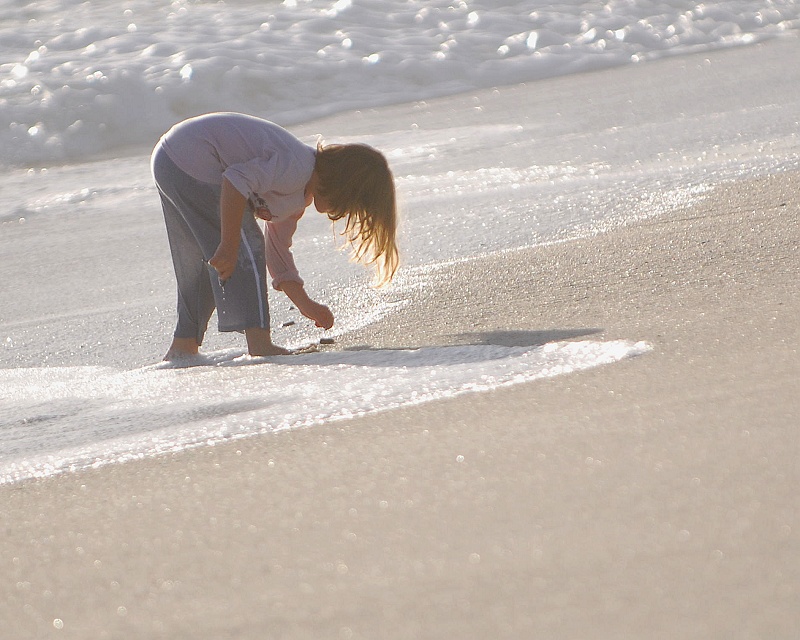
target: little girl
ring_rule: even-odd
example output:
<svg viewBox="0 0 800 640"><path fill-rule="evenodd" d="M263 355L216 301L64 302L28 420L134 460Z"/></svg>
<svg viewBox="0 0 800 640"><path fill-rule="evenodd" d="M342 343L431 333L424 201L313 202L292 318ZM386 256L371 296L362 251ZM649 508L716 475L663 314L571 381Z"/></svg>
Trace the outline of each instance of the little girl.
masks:
<svg viewBox="0 0 800 640"><path fill-rule="evenodd" d="M393 177L383 154L365 145L355 144L309 147L278 125L252 116L233 113L211 113L178 123L159 140L151 159L153 175L160 195L178 286L178 322L165 361L196 354L216 306L220 331L244 331L251 356L285 355L288 351L271 343L267 291L267 268L274 288L285 293L301 313L326 330L335 323L330 308L311 299L305 291L290 249L299 218L311 203L333 221L345 219L344 235L357 261L376 266L379 286L392 280L399 262L396 240L396 207ZM255 219L266 220L266 239Z"/></svg>

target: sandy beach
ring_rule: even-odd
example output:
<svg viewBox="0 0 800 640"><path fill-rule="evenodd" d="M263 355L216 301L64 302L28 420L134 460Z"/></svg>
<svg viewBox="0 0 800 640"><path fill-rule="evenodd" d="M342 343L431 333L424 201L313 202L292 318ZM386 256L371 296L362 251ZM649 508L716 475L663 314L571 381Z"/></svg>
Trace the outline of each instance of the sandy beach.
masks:
<svg viewBox="0 0 800 640"><path fill-rule="evenodd" d="M451 264L430 275L427 287L403 293L409 304L384 320L336 341L339 349L471 344L530 345L587 338L647 341L653 349L645 355L591 370L312 428L267 435L163 457L0 488L2 535L0 539L0 636L11 638L172 638L399 639L403 638L790 639L800 635L800 476L798 320L800 173L786 173L717 185L692 206L587 238ZM533 87L507 89L520 101Z"/></svg>

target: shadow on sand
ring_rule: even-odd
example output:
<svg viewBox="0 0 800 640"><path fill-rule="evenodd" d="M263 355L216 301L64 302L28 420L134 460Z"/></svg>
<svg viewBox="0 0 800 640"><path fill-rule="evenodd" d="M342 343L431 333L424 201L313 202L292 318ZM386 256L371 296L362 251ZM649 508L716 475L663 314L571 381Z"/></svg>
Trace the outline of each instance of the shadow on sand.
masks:
<svg viewBox="0 0 800 640"><path fill-rule="evenodd" d="M462 364L499 359L513 355L510 350L539 347L549 343L564 342L600 333L603 329L593 328L529 331L513 330L452 334L453 343L445 345L426 345L389 348L378 348L367 345L358 345L339 350L330 350L312 345L308 351L286 356L249 357L239 351L214 352L175 362L161 363L154 368L185 368L199 366L235 367L270 363L285 366L302 366L306 365L327 366L345 365L379 367L417 367L450 364Z"/></svg>
<svg viewBox="0 0 800 640"><path fill-rule="evenodd" d="M480 345L494 345L512 347L534 347L556 342L566 341L602 333L602 328L583 328L581 329L572 329L529 331L512 330L506 331L496 331L454 334L453 337L463 344Z"/></svg>

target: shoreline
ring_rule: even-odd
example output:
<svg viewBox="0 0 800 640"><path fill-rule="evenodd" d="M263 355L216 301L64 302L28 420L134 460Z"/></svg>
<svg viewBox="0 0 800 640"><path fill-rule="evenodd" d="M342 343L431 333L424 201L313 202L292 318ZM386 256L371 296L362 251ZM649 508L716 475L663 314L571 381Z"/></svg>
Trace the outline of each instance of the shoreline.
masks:
<svg viewBox="0 0 800 640"><path fill-rule="evenodd" d="M279 432L46 479L1 486L0 618L17 639L286 638L292 640L437 638L749 639L794 640L800 629L800 516L795 489L799 485L800 309L796 288L800 271L800 170L719 183L690 206L583 238L452 262L410 273L413 286L387 291L388 302L404 300L387 318L336 339L336 350L486 344L525 346L586 339L645 341L653 350L610 365L302 429ZM472 94L332 118L298 127L298 135L403 135L416 123L424 129L513 124L525 118L547 128L563 110L566 131L600 131L595 157L616 140L613 114L636 96L647 145L662 112L691 128L700 144L728 134L726 113L727 90L735 91L752 131L776 119L793 124L797 94L771 80L792 76L783 67L800 40L659 61L587 75L576 93L575 76L479 93L480 111ZM61 280L36 255L86 239L80 221L64 219L57 239L27 252L27 244L0 268L22 290L36 282L44 334L20 345L20 363L63 343L55 361L109 364L112 352L123 367L157 358L173 317L152 308L172 281L166 254L156 270L137 270L134 250L87 287L73 287L73 272L105 252L69 257ZM120 288L122 274L138 274L150 292L125 317L140 331L138 344L120 345L101 331L142 283ZM111 219L104 239L133 235L136 245L162 247L161 228L142 217L119 229ZM757 167L796 156L796 139L788 135L747 156ZM481 144L467 154L458 149L458 166L502 166L507 149ZM49 317L49 304L82 311L97 292L107 290L97 318L77 325L67 316ZM536 136L537 163L562 161L561 139ZM670 125L663 127L657 143L671 151ZM97 336L85 349L75 334ZM726 147L733 162L748 162Z"/></svg>
<svg viewBox="0 0 800 640"><path fill-rule="evenodd" d="M1 546L6 587L0 601L0 616L19 638L87 638L231 637L346 638L522 637L791 638L800 627L800 516L794 491L800 480L796 426L800 380L797 283L800 171L719 185L690 208L568 243L515 251L443 267L393 316L339 340L337 348L478 344L537 344L586 336L647 341L654 350L643 356L563 376L361 417L320 427L271 434L165 457L2 487L4 536Z"/></svg>

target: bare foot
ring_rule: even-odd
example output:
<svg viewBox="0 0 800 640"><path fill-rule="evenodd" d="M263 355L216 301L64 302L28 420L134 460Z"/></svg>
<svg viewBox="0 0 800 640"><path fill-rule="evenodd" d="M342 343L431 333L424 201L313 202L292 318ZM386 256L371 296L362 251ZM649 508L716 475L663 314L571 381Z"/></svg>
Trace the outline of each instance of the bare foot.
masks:
<svg viewBox="0 0 800 640"><path fill-rule="evenodd" d="M294 352L288 349L272 344L269 348L264 349L252 350L248 350L250 355L256 357L268 356L287 355L292 355Z"/></svg>
<svg viewBox="0 0 800 640"><path fill-rule="evenodd" d="M271 341L270 333L269 329L255 328L249 328L245 330L248 347L248 353L252 356L264 356L287 355L291 353L288 349L275 345Z"/></svg>
<svg viewBox="0 0 800 640"><path fill-rule="evenodd" d="M197 355L199 351L199 346L196 340L192 338L174 338L173 341L163 359L165 361L171 361L183 359Z"/></svg>

